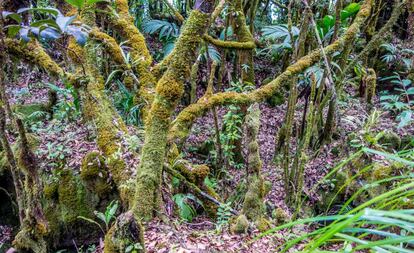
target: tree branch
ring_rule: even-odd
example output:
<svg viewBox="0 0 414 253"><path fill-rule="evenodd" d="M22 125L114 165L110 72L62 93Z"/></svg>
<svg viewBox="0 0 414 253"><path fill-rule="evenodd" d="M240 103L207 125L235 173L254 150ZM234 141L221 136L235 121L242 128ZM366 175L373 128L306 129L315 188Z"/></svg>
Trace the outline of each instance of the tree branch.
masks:
<svg viewBox="0 0 414 253"><path fill-rule="evenodd" d="M132 68L125 61L121 47L119 45L113 37L103 32L99 31L99 29L98 28L94 28L90 31L89 36L89 38L96 41L101 43L105 48L108 53L112 56L112 60L121 65L123 65L124 68L128 69Z"/></svg>
<svg viewBox="0 0 414 253"><path fill-rule="evenodd" d="M231 92L217 93L210 97L203 97L198 100L198 102L189 106L179 113L177 117L172 123L169 135L169 140L172 141L183 142L188 135L193 124L196 119L215 106L231 104L249 105L255 102L260 102L270 97L278 90L281 85L295 75L300 73L320 60L322 56L322 49L318 49L301 58L295 63L288 67L286 70L270 83L260 88L248 93L241 93ZM331 54L341 49L351 41L359 31L361 26L369 15L370 15L372 6L370 0L366 0L362 6L353 23L342 37L333 43L324 48L326 54Z"/></svg>
<svg viewBox="0 0 414 253"><path fill-rule="evenodd" d="M64 71L45 51L37 41L32 40L27 43L21 43L21 41L14 39L6 38L4 41L6 50L12 55L16 56L38 66L42 68L52 75L59 78L65 77L69 79L72 75Z"/></svg>
<svg viewBox="0 0 414 253"><path fill-rule="evenodd" d="M225 48L233 49L246 50L250 50L256 48L255 42L253 40L251 41L242 42L236 41L225 41L217 39L214 38L207 34L206 33L203 37L204 40L218 47Z"/></svg>
<svg viewBox="0 0 414 253"><path fill-rule="evenodd" d="M180 14L168 0L162 0L168 7L169 8L171 12L173 12L174 15L177 21L181 24L185 21L184 17Z"/></svg>
<svg viewBox="0 0 414 253"><path fill-rule="evenodd" d="M135 103L144 103L143 114L143 118L146 119L149 110L154 98L154 89L157 82L155 76L151 73L150 68L153 61L152 57L146 45L146 42L144 37L136 27L133 22L133 18L129 15L128 0L116 0L115 2L119 17L112 17L111 22L117 30L128 42L132 49L131 54L133 59L136 64L136 70L139 76L140 82L140 88L136 96Z"/></svg>

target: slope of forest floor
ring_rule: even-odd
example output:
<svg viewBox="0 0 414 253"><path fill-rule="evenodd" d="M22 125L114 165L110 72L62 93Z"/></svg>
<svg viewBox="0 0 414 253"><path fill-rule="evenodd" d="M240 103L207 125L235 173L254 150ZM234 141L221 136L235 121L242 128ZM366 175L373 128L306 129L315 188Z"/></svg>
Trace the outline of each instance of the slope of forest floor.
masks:
<svg viewBox="0 0 414 253"><path fill-rule="evenodd" d="M179 217L171 217L171 221L168 225L156 220L146 224L145 239L148 252L267 252L287 239L292 231L280 232L275 236L269 236L258 239L259 231L251 231L246 235L233 235L225 228L219 231L214 220L204 216L198 216L191 223L179 221ZM50 155L51 150L61 150L66 164L78 173L83 156L93 150L97 150L93 131L81 122L76 121L70 122L53 120L38 123L31 129L39 135L42 142L36 152L43 167L53 173L56 157ZM349 134L360 131L368 114L364 106L357 97L351 97L347 103L340 106L339 117L338 133L332 143L321 148L319 154L306 164L305 177L305 191L308 196L308 204L315 204L320 196L310 190L332 167L347 156ZM261 124L259 134L260 154L263 161L263 173L266 179L272 182L272 188L266 199L266 204L269 210L273 210L278 207L283 208L289 216L289 211L284 202L284 192L281 169L273 163L276 135L284 120L287 104L283 104L274 108L263 102L260 106L261 112ZM35 72L28 72L25 79L18 79L13 87L8 89L11 104L27 104L47 101L47 77L43 76L39 77L33 76ZM201 158L188 151L193 147L198 147L214 136L213 115L209 113L197 121L193 128L194 133L188 138L186 146L187 152L185 158L197 163L202 162ZM414 126L398 130L391 115L383 113L380 118L379 123L374 127L376 132L384 130L391 130L397 132L401 137L414 132ZM232 169L230 172L231 178L228 189L235 189L246 173L243 169ZM12 229L6 224L0 224L0 242L5 242L11 239ZM298 102L295 118L295 128L300 127L303 108L303 101ZM131 170L140 161L128 159L129 163ZM141 138L140 131L131 127L129 131L134 132ZM218 113L220 119L225 113L226 109L220 109ZM43 80L34 85L32 79ZM380 108L379 102L375 100L375 107ZM296 232L302 232L307 229L303 227ZM352 88L346 92L353 93Z"/></svg>

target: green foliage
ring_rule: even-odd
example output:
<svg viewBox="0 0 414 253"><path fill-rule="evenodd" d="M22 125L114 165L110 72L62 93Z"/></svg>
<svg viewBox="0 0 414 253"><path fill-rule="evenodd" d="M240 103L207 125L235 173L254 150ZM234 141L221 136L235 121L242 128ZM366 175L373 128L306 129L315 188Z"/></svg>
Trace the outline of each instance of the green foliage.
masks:
<svg viewBox="0 0 414 253"><path fill-rule="evenodd" d="M388 77L380 79L383 81L389 81L394 87L394 94L391 94L387 91L382 92L380 96L381 105L387 110L389 110L395 114L396 118L399 123L398 128L404 127L410 124L414 121L414 117L413 112L414 101L410 100L410 97L414 95L414 87L409 87L412 86L412 81L408 79L403 79L399 74L395 72L393 76Z"/></svg>
<svg viewBox="0 0 414 253"><path fill-rule="evenodd" d="M386 43L381 45L381 47L385 52L386 53L381 56L381 60L389 65L394 65L394 67L402 66L403 68L407 70L411 68L412 66L412 61L411 57L414 56L414 50L407 48L402 48L394 44L390 43Z"/></svg>
<svg viewBox="0 0 414 253"><path fill-rule="evenodd" d="M81 9L86 5L91 5L100 2L108 2L105 0L65 0L67 3L79 9Z"/></svg>
<svg viewBox="0 0 414 253"><path fill-rule="evenodd" d="M208 50L206 50L206 47L202 47L200 51L200 55L202 60L207 61L208 56L210 60L217 62L221 62L221 57L220 53L217 49L217 48L212 45L208 45Z"/></svg>
<svg viewBox="0 0 414 253"><path fill-rule="evenodd" d="M180 194L176 194L173 196L173 200L178 207L179 208L179 212L180 218L186 221L191 222L193 219L197 214L197 213L194 207L194 204L198 204L198 205L202 206L202 203L198 198L191 194L187 194L179 193Z"/></svg>
<svg viewBox="0 0 414 253"><path fill-rule="evenodd" d="M325 39L330 37L333 33L333 29L335 25L336 21L336 17L333 15L329 15L329 14L324 16L324 17L317 21L317 29L319 32L320 37ZM360 3L350 3L350 4L346 6L343 10L342 9L340 15L341 25L345 25L349 18L354 17L359 11L361 7Z"/></svg>
<svg viewBox="0 0 414 253"><path fill-rule="evenodd" d="M126 253L136 253L141 252L139 251L143 249L143 248L140 243L133 243L126 247L125 252Z"/></svg>
<svg viewBox="0 0 414 253"><path fill-rule="evenodd" d="M80 116L81 112L80 103L80 99L78 91L71 84L67 83L65 84L65 88L62 88L50 83L48 83L49 88L57 93L62 99L60 99L53 109L54 111L54 117L59 120L63 120L74 121Z"/></svg>
<svg viewBox="0 0 414 253"><path fill-rule="evenodd" d="M168 55L172 50L174 46L175 41L178 37L180 33L180 29L175 23L162 20L157 20L153 19L155 20L150 20L142 24L142 28L144 32L149 34L151 35L158 34L159 39L163 44L164 48L163 49L163 53L162 53L164 57Z"/></svg>
<svg viewBox="0 0 414 253"><path fill-rule="evenodd" d="M216 189L217 185L217 179L215 178L211 178L207 176L204 180L204 184L208 187L212 189Z"/></svg>
<svg viewBox="0 0 414 253"><path fill-rule="evenodd" d="M338 252L338 250L332 251L327 250L327 246L334 243L342 247L339 252L359 252L367 250L371 252L411 252L410 248L414 242L413 228L414 224L414 209L404 209L405 207L412 208L412 200L414 196L414 175L407 170L406 174L397 176L389 175L385 178L360 187L342 206L337 215L327 216L320 216L297 220L277 227L266 232L260 236L271 234L282 229L288 229L304 224L316 227L313 231L296 235L292 234L291 238L280 247L279 252L286 252L300 244L304 244L302 252ZM367 148L362 148L360 152L354 154L334 168L324 179L328 178L342 168L351 161L360 157L362 153L379 156L386 160L397 162L409 168L414 168L413 160L407 160L408 156L401 156ZM353 208L349 208L351 203L365 192L386 183L390 186L386 191L372 197ZM360 171L362 173L367 172L373 166L368 166ZM348 180L343 187L349 187L350 181Z"/></svg>
<svg viewBox="0 0 414 253"><path fill-rule="evenodd" d="M412 216L414 213L414 209L386 211L367 208L356 213L354 208L345 215L324 216L301 220L286 224L278 227L278 229L291 227L300 224L304 224L332 222L329 226L320 228L312 232L298 237L288 242L284 245L284 249L279 252L285 252L296 244L303 240L308 240L310 241L302 252L321 252L326 244L333 242L341 242L343 245L340 252L359 252L362 250L370 250L370 252L411 252L410 248L414 241L412 230L414 223ZM322 251L325 252L339 252L337 251ZM371 240L374 238L381 238L378 240Z"/></svg>
<svg viewBox="0 0 414 253"><path fill-rule="evenodd" d="M243 115L239 107L234 105L230 105L227 112L223 118L223 129L220 133L220 141L222 146L223 152L224 157L228 165L237 168L244 168L244 163L235 163L235 155L234 150L236 147L234 143L242 138L242 131ZM244 84L239 82L231 83L231 87L227 90L240 93L247 92L252 90L253 86L249 84ZM210 152L214 157L217 155L214 150Z"/></svg>
<svg viewBox="0 0 414 253"><path fill-rule="evenodd" d="M99 223L92 219L82 216L78 216L78 218L86 221L96 225L100 228L104 235L105 233L109 231L112 221L116 219L116 213L118 209L119 206L118 201L111 201L107 207L104 213L95 210L94 213L95 215L99 220L105 224L105 229L107 230L103 230L102 226Z"/></svg>
<svg viewBox="0 0 414 253"><path fill-rule="evenodd" d="M225 226L229 224L230 218L232 217L231 206L231 202L226 202L228 203L222 203L219 207L217 211L217 217L216 230L219 231Z"/></svg>
<svg viewBox="0 0 414 253"><path fill-rule="evenodd" d="M134 19L135 26L141 29L144 22L148 18L148 14L146 10L148 7L149 1L147 0L132 0L128 1L130 5L130 9L131 13L135 18Z"/></svg>
<svg viewBox="0 0 414 253"><path fill-rule="evenodd" d="M110 226L112 220L116 218L116 213L118 209L119 206L118 201L111 201L109 205L106 208L105 212L103 213L98 211L94 211L94 214L105 224L106 230L107 231L109 230Z"/></svg>
<svg viewBox="0 0 414 253"><path fill-rule="evenodd" d="M286 24L282 24L279 25L266 26L262 28L263 38L270 41L271 44L258 52L259 55L273 56L282 54L285 50L288 51L293 51L292 45L292 41L296 41L299 35L300 31L298 27L292 25L291 33L290 33Z"/></svg>
<svg viewBox="0 0 414 253"><path fill-rule="evenodd" d="M142 124L142 120L140 114L141 109L142 105L134 103L134 94L126 88L124 84L121 81L117 80L114 82L118 85L118 89L114 96L114 100L115 106L120 114L127 124L138 126Z"/></svg>
<svg viewBox="0 0 414 253"><path fill-rule="evenodd" d="M51 165L59 166L59 164L62 164L66 157L68 157L72 152L73 151L69 148L61 144L57 144L49 142L49 143L46 144L47 149L46 151L47 155L47 159L54 161L54 162L48 164Z"/></svg>
<svg viewBox="0 0 414 253"><path fill-rule="evenodd" d="M80 45L84 45L86 42L88 34L88 28L85 26L74 25L75 16L67 17L62 14L57 8L25 8L19 9L16 13L4 11L2 13L2 17L6 19L12 19L18 23L17 25L10 25L7 27L8 37L14 37L18 35L21 39L27 42L32 38L36 38L44 41L60 39L63 34L73 36ZM29 13L40 13L47 18L32 21L29 25L22 25L23 16ZM82 1L80 0L72 0L75 1Z"/></svg>
<svg viewBox="0 0 414 253"><path fill-rule="evenodd" d="M178 26L175 23L162 20L158 20L154 19L155 20L150 20L144 23L143 26L143 31L151 35L156 34L158 33L160 41L161 40L168 40L172 38L174 39L178 37L180 31Z"/></svg>
<svg viewBox="0 0 414 253"><path fill-rule="evenodd" d="M238 140L242 137L242 132L241 125L243 121L243 117L238 106L230 105L228 112L224 115L223 120L223 130L220 134L220 141L222 144L223 154L227 161L228 165L235 167L240 167L244 165L235 163L235 155L234 151L235 147L234 142Z"/></svg>

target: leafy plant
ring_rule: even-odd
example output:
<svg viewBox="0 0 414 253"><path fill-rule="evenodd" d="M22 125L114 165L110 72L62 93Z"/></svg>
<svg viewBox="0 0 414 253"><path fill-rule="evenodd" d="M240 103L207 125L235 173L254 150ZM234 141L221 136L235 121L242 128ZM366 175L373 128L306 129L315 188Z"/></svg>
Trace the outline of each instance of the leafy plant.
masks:
<svg viewBox="0 0 414 253"><path fill-rule="evenodd" d="M119 206L118 201L111 201L109 205L106 208L105 212L103 213L98 211L94 211L94 214L103 222L104 222L106 229L106 231L108 231L112 220L116 218L116 213Z"/></svg>
<svg viewBox="0 0 414 253"><path fill-rule="evenodd" d="M299 35L300 31L298 27L292 25L291 34L286 24L276 25L266 26L261 29L264 38L273 42L267 47L258 53L264 53L268 55L274 55L282 53L284 50L293 51L292 45L292 41L296 41Z"/></svg>
<svg viewBox="0 0 414 253"><path fill-rule="evenodd" d="M409 87L412 85L412 81L408 79L403 79L396 71L393 76L388 77L380 79L383 81L389 80L394 86L394 90L396 94L391 94L387 91L382 92L380 96L381 105L385 108L384 109L390 110L396 115L396 118L399 122L398 129L406 126L413 122L414 120L413 110L414 102L410 100L410 96L414 95L414 87Z"/></svg>
<svg viewBox="0 0 414 253"><path fill-rule="evenodd" d="M397 65L402 65L405 69L409 69L412 68L412 63L413 65L411 58L414 54L414 50L407 48L401 48L392 43L385 43L380 46L385 52L385 54L381 56L381 60L389 65L393 64L399 66Z"/></svg>
<svg viewBox="0 0 414 253"><path fill-rule="evenodd" d="M195 209L193 205L195 203L201 206L202 206L202 203L198 198L191 194L186 194L178 193L180 194L176 194L173 196L173 200L179 208L179 212L180 218L186 221L191 222L193 219L197 214Z"/></svg>
<svg viewBox="0 0 414 253"><path fill-rule="evenodd" d="M282 225L263 233L260 237L285 229L290 229L299 225L311 225L316 228L304 234L294 235L280 247L279 252L286 252L301 243L302 252L338 252L337 246L335 251L330 251L328 246L334 243L338 246L342 246L339 252L359 252L368 250L370 252L412 252L410 249L414 243L414 237L413 233L414 221L413 217L414 209L401 209L411 204L414 194L414 175L408 171L406 174L388 177L365 185L356 191L343 205L337 215L310 217L312 218L301 219ZM364 153L378 155L387 160L398 162L409 168L414 168L414 162L398 155L391 154L367 148L363 148L335 167L324 179L328 178L350 161L359 157ZM348 208L353 200L369 189L377 187L387 182L391 187L386 191L365 201L353 208ZM361 170L367 172L371 165Z"/></svg>
<svg viewBox="0 0 414 253"><path fill-rule="evenodd" d="M65 88L59 87L51 83L47 83L48 87L62 97L54 107L54 118L61 120L67 120L72 121L77 119L80 115L80 100L78 92L72 85L67 83Z"/></svg>
<svg viewBox="0 0 414 253"><path fill-rule="evenodd" d="M91 5L100 2L108 2L105 0L65 0L67 3L79 9L81 9L86 5Z"/></svg>
<svg viewBox="0 0 414 253"><path fill-rule="evenodd" d="M57 8L48 8L23 8L15 12L2 11L2 17L12 19L18 23L17 25L11 25L7 26L8 36L13 37L18 36L22 39L27 42L32 38L36 38L42 40L55 40L60 38L63 33L74 37L78 44L85 45L88 35L89 28L83 25L75 25L74 22L76 16L65 17ZM41 13L47 16L45 19L38 20L31 22L28 26L22 25L23 15L28 12Z"/></svg>
<svg viewBox="0 0 414 253"><path fill-rule="evenodd" d="M62 161L68 156L72 153L72 150L69 148L61 144L55 145L54 143L50 143L50 142L46 144L47 150L47 158L54 161Z"/></svg>
<svg viewBox="0 0 414 253"><path fill-rule="evenodd" d="M230 105L229 107L229 111L224 115L223 120L223 130L220 134L220 140L222 144L223 152L224 157L226 158L227 162L230 166L239 167L234 160L235 153L234 152L235 147L234 142L240 139L242 135L242 131L241 126L243 119L242 115L238 106Z"/></svg>
<svg viewBox="0 0 414 253"><path fill-rule="evenodd" d="M141 251L138 251L143 249L143 248L140 243L133 243L129 245L128 245L125 250L125 253L137 253Z"/></svg>
<svg viewBox="0 0 414 253"><path fill-rule="evenodd" d="M319 32L320 37L325 39L329 37L333 32L332 29L334 28L336 21L336 17L333 15L329 15L329 14L324 16L324 17L317 21L317 29ZM342 24L345 24L348 19L356 15L359 11L361 7L362 6L358 3L350 3L350 4L346 6L343 10L341 10L340 16L340 20Z"/></svg>
<svg viewBox="0 0 414 253"><path fill-rule="evenodd" d="M221 62L221 57L219 51L216 49L217 48L211 45L208 45L208 50L204 47L201 48L200 52L200 56L202 60L206 61L207 59L207 54L211 60L217 62Z"/></svg>
<svg viewBox="0 0 414 253"><path fill-rule="evenodd" d="M79 218L94 224L98 226L105 235L109 230L111 223L112 220L116 218L116 213L119 206L118 201L111 201L107 207L104 213L95 210L94 213L97 218L105 224L105 229L107 230L103 230L102 226L99 223L92 219L82 216L78 216L78 218Z"/></svg>
<svg viewBox="0 0 414 253"><path fill-rule="evenodd" d="M150 20L144 23L143 26L143 31L151 35L158 33L160 41L161 40L168 40L172 38L174 39L178 37L180 31L178 26L175 23L162 20L158 20L154 19L155 20Z"/></svg>
<svg viewBox="0 0 414 253"><path fill-rule="evenodd" d="M114 98L115 106L127 124L138 126L142 123L140 115L140 113L142 105L140 104L136 105L134 102L134 94L128 90L122 82L118 80L115 81L118 87L118 90L115 94Z"/></svg>
<svg viewBox="0 0 414 253"><path fill-rule="evenodd" d="M159 39L163 44L164 48L163 49L163 55L164 57L168 55L172 50L174 46L175 41L178 37L180 33L180 29L175 23L162 20L157 20L153 19L155 20L150 20L142 24L143 31L151 35L158 34Z"/></svg>
<svg viewBox="0 0 414 253"><path fill-rule="evenodd" d="M230 219L232 215L231 210L231 202L226 202L228 203L222 203L218 208L217 213L217 217L216 230L221 230L224 226L228 225Z"/></svg>

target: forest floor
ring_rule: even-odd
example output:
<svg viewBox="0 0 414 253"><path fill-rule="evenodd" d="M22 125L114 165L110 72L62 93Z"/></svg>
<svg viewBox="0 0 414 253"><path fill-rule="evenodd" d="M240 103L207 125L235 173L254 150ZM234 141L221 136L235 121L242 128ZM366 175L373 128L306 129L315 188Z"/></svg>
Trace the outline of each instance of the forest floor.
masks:
<svg viewBox="0 0 414 253"><path fill-rule="evenodd" d="M256 238L260 234L257 230L251 231L245 235L233 235L225 228L218 232L215 221L205 216L198 216L190 223L180 221L178 217L171 217L171 221L168 225L158 220L153 221L145 225L145 239L148 252L273 252L276 246L288 239L291 232L280 232L276 235ZM79 173L81 161L84 155L93 150L97 150L93 131L83 123L76 121L70 122L53 120L39 123L32 129L40 136L41 144L36 152L43 167L52 173L56 159L49 154L54 150L61 149L67 166ZM311 159L305 169L305 192L308 197L307 205L314 205L318 200L319 196L310 190L334 165L348 156L348 134L360 131L368 114L363 103L357 98L350 97L346 104L340 104L339 116L338 133L332 143L323 147L317 156ZM275 144L275 137L284 120L286 109L286 103L280 106L272 107L263 102L260 106L261 112L261 124L259 134L260 155L263 162L263 176L272 183L272 188L266 199L266 204L269 210L279 207L290 213L284 202L285 195L283 186L281 169L273 163ZM47 87L42 84L47 83L48 77L35 76L31 71L24 80L19 79L8 91L11 104L28 104L41 101L47 101ZM186 145L187 150L201 145L215 134L212 114L208 114L198 120L193 129L193 133L189 138ZM403 130L397 129L393 117L387 113L383 113L373 131L392 130L402 136L414 133L414 125ZM231 176L227 189L235 189L246 173L243 169L234 169L229 172ZM12 232L10 226L0 223L0 243L10 240ZM295 118L295 129L300 126L304 103L300 101L297 106ZM186 158L195 162L200 162L200 158L187 152ZM132 171L139 161L129 159L129 164ZM219 113L220 118L224 115L225 110L221 109ZM375 108L380 108L379 102L375 101ZM302 227L297 233L303 232L306 228ZM131 131L136 131L140 137L138 130L131 128ZM33 81L41 79L40 83ZM228 191L225 195L232 194Z"/></svg>

